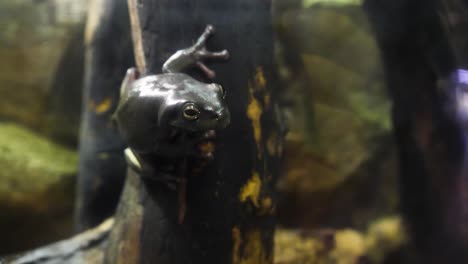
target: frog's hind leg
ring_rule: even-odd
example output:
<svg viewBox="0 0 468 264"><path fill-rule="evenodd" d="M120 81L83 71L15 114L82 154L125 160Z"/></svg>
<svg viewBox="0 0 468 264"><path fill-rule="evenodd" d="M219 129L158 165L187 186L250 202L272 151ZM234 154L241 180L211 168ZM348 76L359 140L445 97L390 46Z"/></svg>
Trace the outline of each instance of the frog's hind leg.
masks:
<svg viewBox="0 0 468 264"><path fill-rule="evenodd" d="M122 82L120 89L120 97L122 98L123 95L127 93L131 86L131 83L136 80L139 76L140 75L138 70L135 68L133 67L128 69Z"/></svg>

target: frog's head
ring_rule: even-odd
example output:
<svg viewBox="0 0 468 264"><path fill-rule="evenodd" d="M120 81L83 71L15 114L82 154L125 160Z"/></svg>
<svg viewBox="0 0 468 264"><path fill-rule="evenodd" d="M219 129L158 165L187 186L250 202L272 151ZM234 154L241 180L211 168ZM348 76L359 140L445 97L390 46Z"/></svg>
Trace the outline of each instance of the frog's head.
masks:
<svg viewBox="0 0 468 264"><path fill-rule="evenodd" d="M225 99L226 93L221 85L214 83L209 84L200 82L190 77L188 78L182 78L173 91L170 96L167 97L163 107L159 111L160 120L172 127L178 130L190 132L202 132L224 128L230 123L230 113L226 104Z"/></svg>

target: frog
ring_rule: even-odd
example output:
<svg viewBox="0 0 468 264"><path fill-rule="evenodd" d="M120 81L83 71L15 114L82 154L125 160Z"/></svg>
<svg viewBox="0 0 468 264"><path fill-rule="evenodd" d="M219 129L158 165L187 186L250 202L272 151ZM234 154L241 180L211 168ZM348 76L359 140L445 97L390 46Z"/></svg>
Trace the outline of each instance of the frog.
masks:
<svg viewBox="0 0 468 264"><path fill-rule="evenodd" d="M164 62L161 74L149 74L142 76L136 68L128 69L122 82L120 90L120 99L113 118L120 133L129 147L124 151L127 164L144 178L164 182L168 186L174 189L178 189L180 200L184 200L187 177L187 157L199 157L209 160L213 159L213 151L201 151L201 144L212 141L216 135L216 131L225 128L230 122L230 114L226 101L226 91L219 83L204 83L181 71L190 66L196 66L211 80L215 78L215 72L202 63L204 59L229 59L229 52L225 50L214 52L206 50L206 40L215 33L213 25L208 25L203 33L192 46L177 51ZM185 205L185 201L179 201L179 223L183 219Z"/></svg>

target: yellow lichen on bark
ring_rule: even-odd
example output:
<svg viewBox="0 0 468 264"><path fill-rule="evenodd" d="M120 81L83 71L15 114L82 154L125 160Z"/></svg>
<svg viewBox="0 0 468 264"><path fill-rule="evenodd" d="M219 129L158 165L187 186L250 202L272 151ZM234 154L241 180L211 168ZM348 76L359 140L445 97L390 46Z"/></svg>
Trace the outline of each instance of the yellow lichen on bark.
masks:
<svg viewBox="0 0 468 264"><path fill-rule="evenodd" d="M257 146L258 158L260 159L262 155L261 142L262 131L261 124L261 118L264 108L268 108L271 100L268 91L265 90L267 81L265 77L261 66L258 66L251 82L250 80L248 84L249 92L249 102L247 108L247 117L251 120L253 129L254 136ZM261 96L258 98L256 97Z"/></svg>
<svg viewBox="0 0 468 264"><path fill-rule="evenodd" d="M273 263L273 256L267 254L262 242L260 230L253 230L245 232L243 235L238 227L234 227L232 230L233 247L232 256L232 264L269 264Z"/></svg>
<svg viewBox="0 0 468 264"><path fill-rule="evenodd" d="M277 133L272 133L268 139L266 144L268 153L271 156L276 156L278 152L278 146Z"/></svg>
<svg viewBox="0 0 468 264"><path fill-rule="evenodd" d="M112 98L110 97L106 98L98 103L96 103L92 100L89 101L89 108L97 114L103 114L110 110L112 106L112 99Z"/></svg>
<svg viewBox="0 0 468 264"><path fill-rule="evenodd" d="M255 83L258 88L260 89L264 89L266 86L266 79L265 79L262 67L258 66L256 69L255 79Z"/></svg>
<svg viewBox="0 0 468 264"><path fill-rule="evenodd" d="M262 93L263 103L264 109L268 109L271 103L271 97L269 91L265 89L266 87L267 81L264 75L263 68L259 66L256 68L256 72L254 80L254 90L263 92Z"/></svg>
<svg viewBox="0 0 468 264"><path fill-rule="evenodd" d="M258 172L254 172L253 176L248 181L241 189L239 196L239 198L241 202L246 202L248 199L252 202L255 207L259 208L259 201L261 186L262 183L260 178Z"/></svg>
<svg viewBox="0 0 468 264"><path fill-rule="evenodd" d="M273 203L271 198L269 197L265 197L267 198L262 199L262 204L261 202L262 208L262 209L269 210L272 208Z"/></svg>
<svg viewBox="0 0 468 264"><path fill-rule="evenodd" d="M249 103L247 107L247 115L250 120L251 120L253 129L254 137L257 147L258 156L261 157L261 133L262 135L260 119L263 111L263 110L258 100L254 96L253 92L253 88L250 84L249 87Z"/></svg>
<svg viewBox="0 0 468 264"><path fill-rule="evenodd" d="M262 215L272 214L275 212L275 208L273 204L273 200L269 197L266 197L262 199L260 205L260 209L259 214Z"/></svg>
<svg viewBox="0 0 468 264"><path fill-rule="evenodd" d="M265 109L269 109L271 102L271 98L270 93L266 91L264 94L264 98L263 96L264 102L264 107Z"/></svg>

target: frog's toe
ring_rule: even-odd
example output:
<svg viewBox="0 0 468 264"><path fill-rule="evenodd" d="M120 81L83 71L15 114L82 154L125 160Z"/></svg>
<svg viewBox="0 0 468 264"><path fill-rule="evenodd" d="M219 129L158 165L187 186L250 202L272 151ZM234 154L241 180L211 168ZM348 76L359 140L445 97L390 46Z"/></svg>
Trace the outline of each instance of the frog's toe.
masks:
<svg viewBox="0 0 468 264"><path fill-rule="evenodd" d="M208 24L205 29L206 34L209 35L213 35L215 33L215 29L213 25L209 24Z"/></svg>
<svg viewBox="0 0 468 264"><path fill-rule="evenodd" d="M196 64L197 67L210 79L214 79L216 76L215 72L209 68L203 63L201 61L197 61Z"/></svg>

